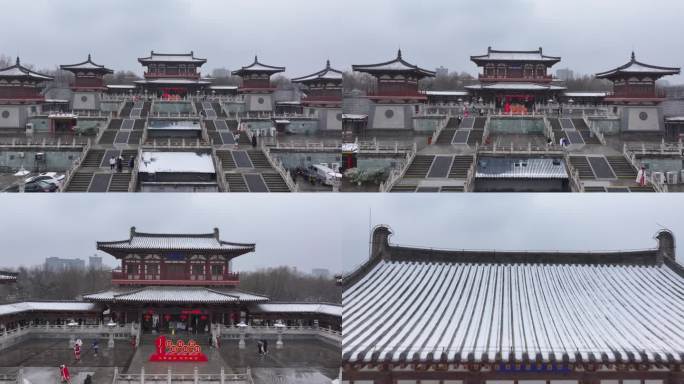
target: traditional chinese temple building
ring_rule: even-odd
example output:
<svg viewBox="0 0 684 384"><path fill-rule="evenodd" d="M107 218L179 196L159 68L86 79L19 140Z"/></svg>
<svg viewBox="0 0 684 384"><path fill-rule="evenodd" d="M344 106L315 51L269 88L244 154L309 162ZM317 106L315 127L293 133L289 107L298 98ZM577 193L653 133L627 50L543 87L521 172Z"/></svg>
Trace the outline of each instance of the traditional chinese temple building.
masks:
<svg viewBox="0 0 684 384"><path fill-rule="evenodd" d="M678 383L683 381L684 337L684 296L680 293L684 283L684 267L675 261L675 239L669 231L658 232L656 248L633 251L561 252L441 250L390 245L391 228L380 225L373 231L370 260L342 279L344 288L343 383L385 384L452 383L547 383L551 384Z"/></svg>
<svg viewBox="0 0 684 384"><path fill-rule="evenodd" d="M427 100L427 96L419 91L419 80L426 78L435 77L435 72L424 69L403 59L401 50L398 50L396 58L390 61L374 64L352 66L354 71L369 74L377 79L377 89L368 93L368 98L373 101L368 120L371 129L400 129L413 128L411 117L419 111L419 105Z"/></svg>
<svg viewBox="0 0 684 384"><path fill-rule="evenodd" d="M143 330L165 330L190 327L203 332L212 321L228 324L236 323L246 318L246 304L269 301L266 297L238 291L239 275L230 269L230 263L233 258L255 251L255 245L227 242L220 239L218 228L207 234L161 234L139 233L132 227L129 239L109 242L97 242L97 249L113 256L121 261L121 268L112 271L112 289L102 292L85 296L85 300L106 304L118 322L142 322Z"/></svg>
<svg viewBox="0 0 684 384"><path fill-rule="evenodd" d="M342 121L341 117L342 113L343 83L343 72L332 68L329 59L324 69L310 75L292 79L293 83L301 84L306 87L305 92L306 96L301 101L301 105L308 110L309 115L318 113L320 129L334 129L338 130L342 129Z"/></svg>
<svg viewBox="0 0 684 384"><path fill-rule="evenodd" d="M553 77L547 72L551 67L561 61L560 57L549 56L544 54L541 46L538 50L528 51L514 51L494 50L488 46L487 54L471 56L471 60L483 70L478 76L479 84L466 87L476 99L482 98L484 102L494 102L504 113L523 114L531 111L535 103L545 103L551 99L555 99L567 88L553 84Z"/></svg>
<svg viewBox="0 0 684 384"><path fill-rule="evenodd" d="M103 65L99 65L93 62L89 53L87 60L80 63L60 66L62 70L70 72L74 74L74 81L71 87L73 93L71 103L72 110L99 110L101 95L107 88L104 82L104 76L113 73L113 70L107 68Z"/></svg>
<svg viewBox="0 0 684 384"><path fill-rule="evenodd" d="M656 81L664 76L680 74L680 68L651 65L638 61L633 51L630 61L625 64L614 69L596 74L596 78L610 80L613 84L613 92L605 97L604 101L615 105L614 110L621 118L623 131L660 131L664 130L662 111L657 107L659 103L665 100L665 94L663 90L657 88Z"/></svg>
<svg viewBox="0 0 684 384"><path fill-rule="evenodd" d="M183 54L174 54L158 53L151 51L150 56L137 59L146 69L144 76L144 80L135 81L141 91L167 99L179 98L190 95L194 95L205 92L212 82L201 78L200 67L206 63L206 59L200 58L196 58L193 51Z"/></svg>
<svg viewBox="0 0 684 384"><path fill-rule="evenodd" d="M242 83L238 91L245 96L245 111L252 112L272 111L274 107L273 93L275 90L271 83L271 76L284 72L286 68L260 63L256 55L253 63L249 65L232 72L232 75L241 77Z"/></svg>
<svg viewBox="0 0 684 384"><path fill-rule="evenodd" d="M19 57L17 57L15 65L0 70L0 129L24 129L31 113L39 112L39 107L45 100L43 93L44 83L53 80L53 77L35 72L21 64Z"/></svg>

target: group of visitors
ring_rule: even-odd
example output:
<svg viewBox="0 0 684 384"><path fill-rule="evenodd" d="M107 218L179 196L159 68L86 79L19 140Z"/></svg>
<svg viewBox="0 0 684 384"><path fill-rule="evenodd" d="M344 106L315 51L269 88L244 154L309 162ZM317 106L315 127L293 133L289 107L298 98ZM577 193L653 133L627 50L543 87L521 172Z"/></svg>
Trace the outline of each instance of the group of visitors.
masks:
<svg viewBox="0 0 684 384"><path fill-rule="evenodd" d="M117 156L119 157L113 156L111 156L109 160L110 170L115 170L120 173L123 171L123 165L124 159L122 155ZM133 171L135 164L135 158L136 157L132 156L129 158L128 165L129 171Z"/></svg>

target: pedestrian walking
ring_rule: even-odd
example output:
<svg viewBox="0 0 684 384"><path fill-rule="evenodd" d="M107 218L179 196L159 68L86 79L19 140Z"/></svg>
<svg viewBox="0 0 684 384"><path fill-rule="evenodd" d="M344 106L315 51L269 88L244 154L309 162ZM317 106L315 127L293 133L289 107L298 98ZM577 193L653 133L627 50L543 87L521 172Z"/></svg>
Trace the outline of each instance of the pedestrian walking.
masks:
<svg viewBox="0 0 684 384"><path fill-rule="evenodd" d="M116 158L116 169L118 173L122 172L123 168L123 160L122 156L120 156Z"/></svg>
<svg viewBox="0 0 684 384"><path fill-rule="evenodd" d="M257 139L256 134L253 134L252 137L252 147L255 148L257 147Z"/></svg>
<svg viewBox="0 0 684 384"><path fill-rule="evenodd" d="M77 341L74 345L73 349L74 351L74 356L77 363L80 362L81 352L81 347Z"/></svg>
<svg viewBox="0 0 684 384"><path fill-rule="evenodd" d="M131 156L128 162L128 166L130 171L132 172L134 168L135 164L135 157L133 156Z"/></svg>
<svg viewBox="0 0 684 384"><path fill-rule="evenodd" d="M99 351L99 345L98 340L94 340L92 346L93 352L95 357L98 357Z"/></svg>
<svg viewBox="0 0 684 384"><path fill-rule="evenodd" d="M115 170L116 160L114 156L111 156L109 160L110 170Z"/></svg>
<svg viewBox="0 0 684 384"><path fill-rule="evenodd" d="M60 379L61 383L71 383L71 379L69 370L67 366L63 364L59 366L60 372Z"/></svg>

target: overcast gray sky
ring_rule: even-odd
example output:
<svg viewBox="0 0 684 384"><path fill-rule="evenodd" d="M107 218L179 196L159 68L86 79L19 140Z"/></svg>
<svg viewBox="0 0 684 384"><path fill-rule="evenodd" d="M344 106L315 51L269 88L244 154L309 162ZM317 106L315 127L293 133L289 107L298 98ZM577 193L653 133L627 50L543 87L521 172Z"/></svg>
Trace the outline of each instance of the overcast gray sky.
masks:
<svg viewBox="0 0 684 384"><path fill-rule="evenodd" d="M369 226L388 223L393 229L392 243L456 249L542 250L603 250L652 248L657 245L653 237L662 225L672 230L679 241L679 261L684 260L684 250L680 247L684 239L684 198L678 194L661 195L643 194L456 194L303 194L248 194L244 195L212 194L31 194L21 195L7 194L0 199L0 267L41 264L47 256L87 258L95 252L96 242L128 239L130 225L144 232L206 233L218 226L223 240L256 243L256 252L236 258L235 268L241 270L288 265L306 271L321 267L337 272L351 269L368 258ZM109 265L115 265L114 258L102 254Z"/></svg>
<svg viewBox="0 0 684 384"><path fill-rule="evenodd" d="M394 194L388 197L368 196L357 204L365 208L356 210L359 220L344 221L344 269L349 270L367 260L369 247L369 207L371 215L371 225L390 224L394 234L390 239L390 243L450 249L547 250L618 250L655 248L657 244L653 237L663 226L671 230L679 241L678 262L684 261L684 217L684 197L679 194L660 195L642 194L619 195L593 194L468 194L448 197L443 194ZM358 225L361 220L366 225Z"/></svg>
<svg viewBox="0 0 684 384"><path fill-rule="evenodd" d="M135 58L148 55L150 50L179 52L194 50L197 56L208 58L205 71L220 67L232 69L249 64L256 53L267 64L287 66L289 77L304 75L320 69L328 57L339 69L348 69L351 65L391 60L400 46L407 60L428 68L445 65L448 69L476 73L477 69L468 56L484 53L489 45L499 49L535 49L542 45L547 54L561 56L563 60L554 69L569 67L583 73L594 73L615 67L628 61L631 50L636 50L637 58L651 64L682 67L684 56L679 39L684 33L681 17L684 12L684 2L680 0L658 0L650 2L631 0L585 0L563 1L539 0L335 0L230 0L128 0L106 1L80 0L5 0L3 4L3 53L12 56L20 54L24 61L42 68L81 61L91 51L97 62L118 70L127 69L143 72ZM668 78L671 83L682 82L681 76Z"/></svg>

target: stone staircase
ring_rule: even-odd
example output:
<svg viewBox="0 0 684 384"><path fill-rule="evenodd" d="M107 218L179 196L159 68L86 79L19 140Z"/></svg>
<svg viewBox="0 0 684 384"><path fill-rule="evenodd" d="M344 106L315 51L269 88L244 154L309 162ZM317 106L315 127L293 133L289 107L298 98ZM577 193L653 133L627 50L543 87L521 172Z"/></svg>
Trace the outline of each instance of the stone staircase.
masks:
<svg viewBox="0 0 684 384"><path fill-rule="evenodd" d="M129 117L132 109L133 109L134 103L132 102L125 102L123 109L122 107L121 115L119 116L128 117Z"/></svg>
<svg viewBox="0 0 684 384"><path fill-rule="evenodd" d="M579 118L573 118L572 121L574 126L580 133L582 137L586 144L601 144L597 137L594 136L584 120L585 119Z"/></svg>
<svg viewBox="0 0 684 384"><path fill-rule="evenodd" d="M637 171L633 167L623 156L606 156L607 161L613 170L618 179L628 179L635 180L637 175Z"/></svg>
<svg viewBox="0 0 684 384"><path fill-rule="evenodd" d="M87 168L99 168L105 154L105 150L101 149L90 149L87 154L81 165L82 167Z"/></svg>
<svg viewBox="0 0 684 384"><path fill-rule="evenodd" d="M555 143L553 144L559 144L561 138L563 138L567 139L567 134L563 131L559 121L558 118L548 118L551 128L554 134Z"/></svg>
<svg viewBox="0 0 684 384"><path fill-rule="evenodd" d="M238 142L237 140L238 145L251 145L251 141L248 136L245 132L241 132L239 136Z"/></svg>
<svg viewBox="0 0 684 384"><path fill-rule="evenodd" d="M153 104L149 101L145 101L143 104L141 115L141 117L146 117L148 116L151 109L151 104Z"/></svg>
<svg viewBox="0 0 684 384"><path fill-rule="evenodd" d="M476 145L476 143L482 144L483 139L484 131L483 129L472 129L469 136L468 137L467 141L467 145L472 147Z"/></svg>
<svg viewBox="0 0 684 384"><path fill-rule="evenodd" d="M217 113L217 117L222 118L228 117L227 116L225 112L221 106L220 103L216 102L212 102L212 106L216 113Z"/></svg>
<svg viewBox="0 0 684 384"><path fill-rule="evenodd" d="M473 157L468 155L463 156L455 156L450 169L448 176L448 178L465 179L467 176L468 171L473 161Z"/></svg>
<svg viewBox="0 0 684 384"><path fill-rule="evenodd" d="M128 144L132 144L137 145L141 143L143 132L141 131L131 131L130 135L128 139Z"/></svg>
<svg viewBox="0 0 684 384"><path fill-rule="evenodd" d="M232 169L236 168L236 165L233 157L231 151L230 151L224 150L226 151L216 151L217 156L221 162L223 170L224 169Z"/></svg>
<svg viewBox="0 0 684 384"><path fill-rule="evenodd" d="M433 155L416 155L404 175L405 178L425 178L434 160L435 156Z"/></svg>
<svg viewBox="0 0 684 384"><path fill-rule="evenodd" d="M249 150L247 152L250 159L255 168L272 168L271 165L263 152L259 150Z"/></svg>
<svg viewBox="0 0 684 384"><path fill-rule="evenodd" d="M485 128L486 123L487 119L486 117L476 117L474 122L473 129L480 130L484 130Z"/></svg>
<svg viewBox="0 0 684 384"><path fill-rule="evenodd" d="M66 189L66 192L87 192L93 177L93 172L83 172L77 171L73 176Z"/></svg>
<svg viewBox="0 0 684 384"><path fill-rule="evenodd" d="M390 191L392 193L396 192L405 193L411 193L416 191L417 187L418 186L412 185L394 185Z"/></svg>
<svg viewBox="0 0 684 384"><path fill-rule="evenodd" d="M105 130L101 136L98 142L100 144L112 145L118 132L119 131Z"/></svg>
<svg viewBox="0 0 684 384"><path fill-rule="evenodd" d="M128 192L128 189L131 178L131 172L127 172L125 173L116 173L112 174L111 180L107 190L109 192Z"/></svg>
<svg viewBox="0 0 684 384"><path fill-rule="evenodd" d="M280 174L276 173L262 173L262 177L266 185L270 192L290 192L290 190Z"/></svg>
<svg viewBox="0 0 684 384"><path fill-rule="evenodd" d="M234 173L227 173L225 174L228 190L230 192L249 192L249 190L242 174Z"/></svg>
<svg viewBox="0 0 684 384"><path fill-rule="evenodd" d="M451 144L456 131L456 129L454 128L444 128L440 133L435 143L435 144L442 145L446 145Z"/></svg>
<svg viewBox="0 0 684 384"><path fill-rule="evenodd" d="M570 156L570 162L575 169L579 172L580 179L594 179L596 178L592 169L586 157L587 156Z"/></svg>

